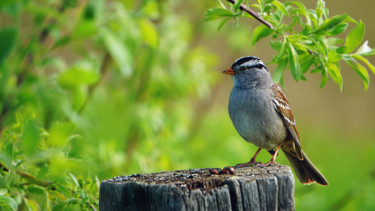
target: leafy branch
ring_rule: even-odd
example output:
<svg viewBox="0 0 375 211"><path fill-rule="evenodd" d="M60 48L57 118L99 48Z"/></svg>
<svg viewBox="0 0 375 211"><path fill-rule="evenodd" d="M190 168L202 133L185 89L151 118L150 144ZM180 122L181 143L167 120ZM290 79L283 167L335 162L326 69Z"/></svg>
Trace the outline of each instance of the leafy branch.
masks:
<svg viewBox="0 0 375 211"><path fill-rule="evenodd" d="M272 25L261 17L255 12L252 10L248 8L243 4L240 4L244 1L239 1L235 2L235 0L226 0L229 2L233 4L235 8L239 9L249 14L259 21L260 22L267 26L268 28L272 28Z"/></svg>
<svg viewBox="0 0 375 211"><path fill-rule="evenodd" d="M210 9L206 12L205 21L220 19L219 30L229 19L250 18L254 18L263 24L255 28L251 39L253 45L261 39L272 35L270 42L270 46L277 51L270 63L278 64L273 74L273 80L277 83L283 84L283 78L284 70L288 68L296 81L301 80L306 80L305 73L309 72L321 74L321 88L325 85L329 78L339 85L341 91L343 87L343 81L339 62L343 60L356 72L363 81L365 89L368 89L370 80L369 79L368 69L375 73L375 68L366 57L375 56L375 50L368 45L368 41L363 41L365 30L365 24L361 21L356 21L347 14L330 17L328 8L326 8L324 0L318 0L317 5L315 9L307 9L302 3L295 1L280 2L277 0L258 0L258 4L251 5L259 10L258 14L247 7L248 1L244 0L226 0L232 4L226 5L219 1L221 7ZM346 40L336 37L345 32L350 24L356 25L346 35Z"/></svg>

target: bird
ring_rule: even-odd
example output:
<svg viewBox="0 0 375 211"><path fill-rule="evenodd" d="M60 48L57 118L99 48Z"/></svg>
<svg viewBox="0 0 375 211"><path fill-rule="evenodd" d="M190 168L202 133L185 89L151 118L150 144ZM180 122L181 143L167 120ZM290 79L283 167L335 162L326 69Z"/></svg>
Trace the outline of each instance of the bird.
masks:
<svg viewBox="0 0 375 211"><path fill-rule="evenodd" d="M229 115L236 130L242 138L258 147L258 149L249 162L237 165L236 167L242 167L249 166L255 163L255 160L261 149L267 150L272 156L271 160L266 164L274 163L280 149L283 151L295 172L297 177L302 184L309 184L316 183L324 186L328 185L328 181L324 177L308 158L301 148L300 137L295 120L288 102L280 86L274 83L268 69L261 59L253 56L246 56L238 59L233 63L231 67L222 72L233 77L233 87L229 99L228 107Z"/></svg>

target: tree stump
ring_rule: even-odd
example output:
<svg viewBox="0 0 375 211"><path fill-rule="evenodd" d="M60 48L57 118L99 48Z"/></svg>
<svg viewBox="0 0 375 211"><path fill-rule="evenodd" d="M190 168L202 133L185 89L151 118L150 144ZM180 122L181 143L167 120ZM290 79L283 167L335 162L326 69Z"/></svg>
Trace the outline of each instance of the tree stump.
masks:
<svg viewBox="0 0 375 211"><path fill-rule="evenodd" d="M100 188L99 208L103 211L112 210L294 210L294 177L289 167L276 164L267 166L262 164L251 167L235 168L235 175L223 174L212 174L212 169L197 169L185 170L147 174L140 174L116 177L102 182Z"/></svg>

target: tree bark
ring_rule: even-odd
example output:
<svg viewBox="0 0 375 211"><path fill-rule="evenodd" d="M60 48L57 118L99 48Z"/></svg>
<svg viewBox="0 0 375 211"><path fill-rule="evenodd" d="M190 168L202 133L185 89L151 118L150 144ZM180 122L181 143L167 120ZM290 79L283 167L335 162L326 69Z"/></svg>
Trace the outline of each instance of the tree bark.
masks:
<svg viewBox="0 0 375 211"><path fill-rule="evenodd" d="M102 182L100 188L99 208L103 211L106 210L294 210L294 178L289 167L276 164L267 166L260 164L252 167L236 168L234 175L224 174L217 175L211 173L212 169L199 169L183 170L171 172L164 172L148 174L140 174L116 177Z"/></svg>

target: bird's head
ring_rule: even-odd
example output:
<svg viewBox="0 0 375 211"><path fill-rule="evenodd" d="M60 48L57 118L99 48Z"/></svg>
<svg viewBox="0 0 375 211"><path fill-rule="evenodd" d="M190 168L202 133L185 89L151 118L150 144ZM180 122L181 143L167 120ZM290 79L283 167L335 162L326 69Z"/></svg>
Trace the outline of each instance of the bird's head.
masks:
<svg viewBox="0 0 375 211"><path fill-rule="evenodd" d="M257 86L265 84L272 83L271 75L262 60L256 57L251 56L247 56L238 59L233 63L231 67L223 71L223 73L229 75L233 76L234 82L234 86L241 87L246 87Z"/></svg>

